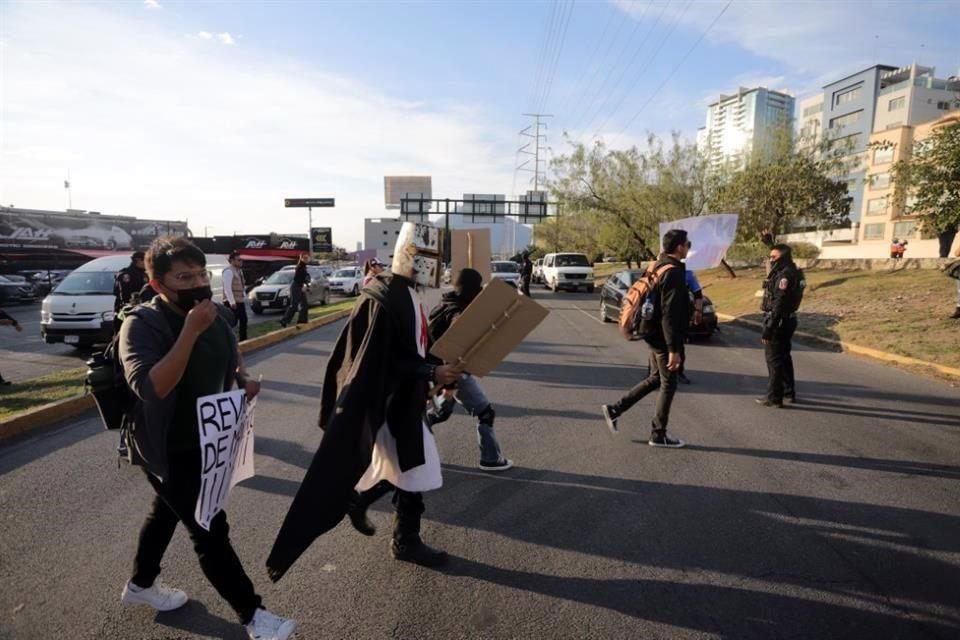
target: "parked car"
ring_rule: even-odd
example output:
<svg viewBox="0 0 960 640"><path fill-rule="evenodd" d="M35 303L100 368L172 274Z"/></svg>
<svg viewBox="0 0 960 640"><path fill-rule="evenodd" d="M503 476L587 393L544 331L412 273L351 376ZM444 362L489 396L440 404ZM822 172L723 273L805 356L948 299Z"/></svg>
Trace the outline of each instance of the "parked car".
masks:
<svg viewBox="0 0 960 640"><path fill-rule="evenodd" d="M644 272L644 270L625 270L611 275L601 289L600 296L600 319L604 322L619 322L620 308L622 299L629 289ZM704 298L702 319L700 325L691 325L688 329L688 338L704 337L708 338L717 331L718 321L714 305L705 294ZM693 296L691 292L691 314L693 309Z"/></svg>
<svg viewBox="0 0 960 640"><path fill-rule="evenodd" d="M334 274L329 280L331 291L339 294L355 296L359 295L363 282L364 277L362 268L358 266L352 266L339 269Z"/></svg>
<svg viewBox="0 0 960 640"><path fill-rule="evenodd" d="M519 288L520 282L520 265L512 261L493 261L491 264L491 276L493 279L500 280L516 288Z"/></svg>
<svg viewBox="0 0 960 640"><path fill-rule="evenodd" d="M250 307L254 314L261 314L267 310L285 310L291 303L291 289L296 267L291 265L273 273L248 293L248 300ZM319 267L307 266L312 281L306 291L308 306L328 304L331 290L330 284Z"/></svg>
<svg viewBox="0 0 960 640"><path fill-rule="evenodd" d="M593 267L586 255L579 253L550 253L545 256L542 269L542 277L547 288L557 292L564 288L573 291L582 289L589 293L594 293L594 276Z"/></svg>
<svg viewBox="0 0 960 640"><path fill-rule="evenodd" d="M46 343L64 343L80 347L109 343L113 336L114 304L113 289L115 274L130 263L129 255L100 257L82 265L65 277L43 301L41 308L41 334Z"/></svg>
<svg viewBox="0 0 960 640"><path fill-rule="evenodd" d="M47 270L38 272L34 270L19 271L20 275L25 277L33 286L36 294L39 299L49 294L72 270Z"/></svg>
<svg viewBox="0 0 960 640"><path fill-rule="evenodd" d="M534 261L532 275L531 279L533 284L544 284L543 275L543 257Z"/></svg>
<svg viewBox="0 0 960 640"><path fill-rule="evenodd" d="M0 304L18 304L31 303L36 301L36 295L33 287L24 279L19 276L0 276Z"/></svg>

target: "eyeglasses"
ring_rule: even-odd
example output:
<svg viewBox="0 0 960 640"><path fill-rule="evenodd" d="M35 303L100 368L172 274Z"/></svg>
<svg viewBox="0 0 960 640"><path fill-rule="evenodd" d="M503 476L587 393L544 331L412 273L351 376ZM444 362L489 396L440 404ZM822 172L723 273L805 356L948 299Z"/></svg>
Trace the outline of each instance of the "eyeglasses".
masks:
<svg viewBox="0 0 960 640"><path fill-rule="evenodd" d="M209 281L211 274L209 270L204 269L197 272L183 272L171 275L178 284L184 284L198 281L204 283Z"/></svg>
<svg viewBox="0 0 960 640"><path fill-rule="evenodd" d="M689 239L686 243L686 247L689 249L692 248L692 241L689 241Z"/></svg>

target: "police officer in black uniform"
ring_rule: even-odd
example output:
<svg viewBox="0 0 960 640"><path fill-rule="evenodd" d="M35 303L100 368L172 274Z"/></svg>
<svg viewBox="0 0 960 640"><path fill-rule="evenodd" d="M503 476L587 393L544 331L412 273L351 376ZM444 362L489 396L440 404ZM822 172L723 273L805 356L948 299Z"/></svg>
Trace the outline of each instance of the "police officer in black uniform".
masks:
<svg viewBox="0 0 960 640"><path fill-rule="evenodd" d="M769 377L768 387L766 396L755 400L760 406L782 408L784 400L790 403L796 402L794 369L791 353L791 339L797 327L796 312L800 306L805 286L804 273L794 264L790 247L784 244L777 244L770 248L770 273L764 285L764 296L762 306L764 317L762 338Z"/></svg>
<svg viewBox="0 0 960 640"><path fill-rule="evenodd" d="M119 312L124 306L133 302L140 302L134 298L138 296L147 282L143 251L137 251L131 255L131 264L118 272L115 277L114 285L115 307L115 312Z"/></svg>

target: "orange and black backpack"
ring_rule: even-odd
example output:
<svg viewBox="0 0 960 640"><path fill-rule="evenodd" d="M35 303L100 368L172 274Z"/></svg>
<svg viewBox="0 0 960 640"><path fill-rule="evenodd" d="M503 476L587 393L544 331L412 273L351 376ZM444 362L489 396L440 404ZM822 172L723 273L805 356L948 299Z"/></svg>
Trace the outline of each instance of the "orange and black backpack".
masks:
<svg viewBox="0 0 960 640"><path fill-rule="evenodd" d="M620 332L626 340L632 340L637 333L642 319L642 311L645 301L652 296L667 272L677 265L667 263L655 269L655 265L651 265L643 275L635 282L624 296L621 302L619 321ZM652 308L660 307L655 300L651 299Z"/></svg>

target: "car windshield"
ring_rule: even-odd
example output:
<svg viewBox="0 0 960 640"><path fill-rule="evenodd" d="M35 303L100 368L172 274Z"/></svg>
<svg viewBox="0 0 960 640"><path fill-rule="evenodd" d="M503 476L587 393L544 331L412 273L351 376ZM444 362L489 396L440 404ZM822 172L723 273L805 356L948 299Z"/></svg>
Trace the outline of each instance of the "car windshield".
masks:
<svg viewBox="0 0 960 640"><path fill-rule="evenodd" d="M0 276L0 283L8 283L11 281L4 277L5 276Z"/></svg>
<svg viewBox="0 0 960 640"><path fill-rule="evenodd" d="M519 265L513 262L495 262L491 265L493 272L498 273L515 273L519 272Z"/></svg>
<svg viewBox="0 0 960 640"><path fill-rule="evenodd" d="M274 273L265 280L265 284L288 284L292 282L295 274L294 270L282 270Z"/></svg>
<svg viewBox="0 0 960 640"><path fill-rule="evenodd" d="M68 275L56 288L51 294L55 295L113 295L114 273L107 271L75 271Z"/></svg>
<svg viewBox="0 0 960 640"><path fill-rule="evenodd" d="M577 267L588 267L590 264L585 255L579 254L564 254L556 256L556 266Z"/></svg>
<svg viewBox="0 0 960 640"><path fill-rule="evenodd" d="M350 278L355 276L355 269L343 269L338 271L337 270L335 277L346 278Z"/></svg>

